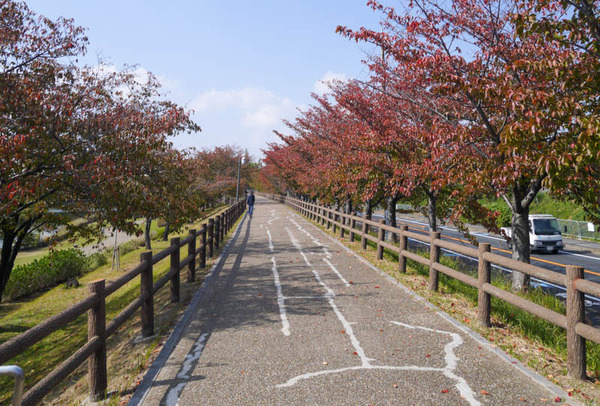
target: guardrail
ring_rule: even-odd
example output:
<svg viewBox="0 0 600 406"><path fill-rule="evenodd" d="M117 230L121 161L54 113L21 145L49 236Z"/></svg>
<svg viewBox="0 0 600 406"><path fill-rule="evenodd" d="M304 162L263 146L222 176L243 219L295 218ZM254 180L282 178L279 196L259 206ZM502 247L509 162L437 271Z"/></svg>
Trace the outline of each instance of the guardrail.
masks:
<svg viewBox="0 0 600 406"><path fill-rule="evenodd" d="M351 242L360 235L362 249L367 249L367 241L371 241L377 245L377 259L382 259L384 248L399 254L398 271L405 274L407 258L429 267L429 289L437 292L440 272L478 289L478 322L485 327L490 327L491 296L496 297L562 328L566 330L567 340L567 368L569 376L582 380L586 379L586 339L600 344L600 330L584 323L584 293L600 297L600 284L584 279L584 269L579 266L567 266L565 275L501 256L490 252L490 243L480 243L477 249L441 240L439 232L432 232L428 235L409 232L406 225L395 228L384 224L384 220L376 221L369 220L365 215L359 217L354 213L348 214L329 208L289 197L274 195L264 195L274 200L289 205L305 217L324 226L343 237L347 231ZM515 294L497 287L491 284L491 264L499 265L566 288L566 316L541 306ZM478 278L473 277L439 263L441 248L478 259ZM430 244L430 258L426 258L408 250L408 238ZM384 240L386 231L397 236L398 246ZM375 228L379 231L376 237L369 233L369 228ZM356 228L357 221L362 223L361 229Z"/></svg>
<svg viewBox="0 0 600 406"><path fill-rule="evenodd" d="M154 306L153 295L170 281L171 302L178 302L180 291L180 271L187 269L187 282L195 281L196 258L199 258L198 269L205 268L207 257L213 257L224 237L245 210L245 203L242 199L221 214L209 219L207 223L202 224L200 231L189 230L189 236L182 240L178 237L172 238L170 247L154 255L152 251L142 252L139 265L116 280L108 283L103 279L88 283L89 296L58 314L0 345L0 364L5 363L49 335L87 312L88 316L88 342L25 393L22 405L37 405L48 392L86 360L88 360L88 373L91 399L96 401L105 397L107 389L107 355L106 340L133 315L137 309L141 307L141 337L149 337L154 335ZM137 276L140 276L141 288L140 296L134 300L107 324L105 308L106 298ZM153 265L170 256L170 270L155 283L153 283ZM187 256L180 260L180 249L187 245ZM195 248L198 236L200 240L199 248Z"/></svg>
<svg viewBox="0 0 600 406"><path fill-rule="evenodd" d="M21 406L22 402L22 398L24 385L24 375L23 371L20 367L13 365L8 365L6 366L0 366L0 376L5 375L11 376L15 379L15 383L13 391L12 406Z"/></svg>

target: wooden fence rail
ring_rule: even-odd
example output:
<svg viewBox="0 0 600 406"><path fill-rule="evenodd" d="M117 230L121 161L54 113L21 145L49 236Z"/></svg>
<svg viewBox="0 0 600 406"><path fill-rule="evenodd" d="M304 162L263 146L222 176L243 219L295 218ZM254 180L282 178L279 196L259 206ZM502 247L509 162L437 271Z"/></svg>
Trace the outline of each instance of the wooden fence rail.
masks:
<svg viewBox="0 0 600 406"><path fill-rule="evenodd" d="M202 224L200 231L190 230L189 236L182 240L178 237L171 239L171 246L153 256L151 251L142 253L139 265L116 280L107 284L103 279L88 283L89 296L58 314L0 345L0 364L4 364L33 345L87 312L88 316L88 341L79 349L24 394L22 405L37 405L49 391L88 359L88 375L90 386L90 395L93 400L101 399L106 396L107 389L106 340L141 307L141 333L143 337L154 336L154 306L153 297L156 292L170 282L171 302L179 302L180 280L180 271L187 269L187 281L195 281L196 257L199 257L199 269L205 268L207 256L212 257L226 234L245 210L245 201L240 201L227 209L222 214L208 220L208 224ZM135 299L107 324L106 317L106 298L137 276L140 277L141 291L139 296ZM170 270L153 284L153 265L170 256ZM181 261L180 250L187 245L187 256ZM200 244L196 249L196 240L200 236Z"/></svg>
<svg viewBox="0 0 600 406"><path fill-rule="evenodd" d="M468 247L441 240L438 232L423 235L407 231L407 225L396 228L358 216L289 197L274 195L265 195L274 200L288 205L306 217L335 231L337 227L348 232L352 240L356 234L360 235L362 248L366 250L367 240L377 244L377 258L382 259L384 248L399 254L399 272L406 273L406 260L410 259L429 267L429 290L437 290L440 272L478 289L478 322L487 327L490 327L491 295L565 329L567 337L567 357L568 373L571 377L582 380L586 379L586 339L600 344L600 329L585 324L584 305L584 293L600 297L600 284L584 279L584 269L579 266L567 266L565 275L491 253L489 244L481 242L477 248ZM566 288L567 293L566 308L566 316L553 311L491 284L491 268L492 264L524 273L528 275ZM478 276L475 278L439 263L441 248L478 259ZM407 238L430 244L430 257L426 258L408 250ZM396 234L397 246L385 241L384 237L386 232ZM369 235L369 229L378 228L378 236ZM362 223L361 229L356 228L357 221ZM345 231L339 231L342 236Z"/></svg>

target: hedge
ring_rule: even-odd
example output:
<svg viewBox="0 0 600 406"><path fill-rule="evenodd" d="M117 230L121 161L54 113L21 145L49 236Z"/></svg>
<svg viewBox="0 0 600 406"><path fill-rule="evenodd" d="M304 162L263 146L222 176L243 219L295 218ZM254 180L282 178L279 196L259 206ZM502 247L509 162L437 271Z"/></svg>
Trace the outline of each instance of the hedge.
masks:
<svg viewBox="0 0 600 406"><path fill-rule="evenodd" d="M28 264L15 267L12 271L3 297L6 300L12 300L51 288L72 278L80 276L89 269L89 264L85 256L80 250L74 249L54 251L38 260L35 260Z"/></svg>

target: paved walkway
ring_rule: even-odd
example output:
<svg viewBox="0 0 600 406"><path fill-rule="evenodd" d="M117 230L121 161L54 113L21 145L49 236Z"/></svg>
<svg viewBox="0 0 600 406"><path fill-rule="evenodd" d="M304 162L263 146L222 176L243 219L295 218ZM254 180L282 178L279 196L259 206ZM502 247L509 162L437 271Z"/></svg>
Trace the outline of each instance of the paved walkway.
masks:
<svg viewBox="0 0 600 406"><path fill-rule="evenodd" d="M554 404L556 396L566 396L557 388L492 347L478 336L435 309L353 254L285 206L258 197L254 217L244 219L220 264L213 272L209 284L189 307L181 324L133 398L131 404L156 405L299 405L484 405Z"/></svg>

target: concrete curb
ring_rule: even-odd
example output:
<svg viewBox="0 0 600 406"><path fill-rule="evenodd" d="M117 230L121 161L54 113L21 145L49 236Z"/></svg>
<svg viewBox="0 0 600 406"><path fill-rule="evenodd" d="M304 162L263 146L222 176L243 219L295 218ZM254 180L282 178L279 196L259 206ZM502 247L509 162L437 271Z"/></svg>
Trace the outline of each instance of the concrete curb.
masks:
<svg viewBox="0 0 600 406"><path fill-rule="evenodd" d="M325 233L320 227L316 227L322 235L330 240L371 269L383 276L393 284L403 290L415 299L433 310L437 314L452 324L457 328L475 340L488 350L496 354L506 362L521 372L558 397L562 397L563 401L567 401L572 405L583 405L583 403L577 401L568 396L566 392L556 385L524 365L519 361L497 347L492 347L489 341L478 333L472 330L441 310L436 306L406 287L391 276L371 263L343 244L338 240ZM303 219L310 222L288 207L291 212Z"/></svg>
<svg viewBox="0 0 600 406"><path fill-rule="evenodd" d="M228 256L230 248L237 240L243 225L247 217L247 211L239 223L235 231L233 236L227 243L198 290L194 295L181 318L168 338L160 352L144 376L142 381L127 404L133 406L142 405L153 384L155 378L163 367L178 343L193 314L195 313L202 299L209 295L212 288L219 274L226 257Z"/></svg>

